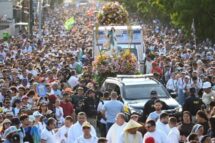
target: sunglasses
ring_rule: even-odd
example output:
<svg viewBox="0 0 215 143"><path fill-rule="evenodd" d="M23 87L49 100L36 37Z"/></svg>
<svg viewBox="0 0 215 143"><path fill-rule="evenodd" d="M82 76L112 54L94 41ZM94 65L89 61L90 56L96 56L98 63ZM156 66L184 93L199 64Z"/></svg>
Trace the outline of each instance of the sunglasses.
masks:
<svg viewBox="0 0 215 143"><path fill-rule="evenodd" d="M153 126L149 125L144 126L147 128L151 128Z"/></svg>
<svg viewBox="0 0 215 143"><path fill-rule="evenodd" d="M83 127L84 131L86 129L90 129L90 127Z"/></svg>

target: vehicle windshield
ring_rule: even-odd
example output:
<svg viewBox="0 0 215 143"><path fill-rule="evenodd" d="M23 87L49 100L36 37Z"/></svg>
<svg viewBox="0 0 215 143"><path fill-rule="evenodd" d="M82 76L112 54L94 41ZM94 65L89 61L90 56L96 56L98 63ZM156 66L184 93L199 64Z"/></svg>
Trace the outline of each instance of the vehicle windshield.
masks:
<svg viewBox="0 0 215 143"><path fill-rule="evenodd" d="M168 97L167 93L162 86L163 85L148 84L150 85L126 85L125 88L125 94L124 98L128 100L132 100L145 99L149 99L150 97L151 90L152 91L156 91L158 93L158 97L160 98L164 98Z"/></svg>

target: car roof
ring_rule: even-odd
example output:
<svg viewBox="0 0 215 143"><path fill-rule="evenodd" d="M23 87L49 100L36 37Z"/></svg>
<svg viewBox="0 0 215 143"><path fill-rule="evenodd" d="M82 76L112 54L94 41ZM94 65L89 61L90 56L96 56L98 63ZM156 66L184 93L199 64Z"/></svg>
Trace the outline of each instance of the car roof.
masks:
<svg viewBox="0 0 215 143"><path fill-rule="evenodd" d="M124 84L125 85L132 85L147 84L159 84L157 81L150 78L119 78L115 77L117 78L109 78L107 79L115 80L119 82Z"/></svg>

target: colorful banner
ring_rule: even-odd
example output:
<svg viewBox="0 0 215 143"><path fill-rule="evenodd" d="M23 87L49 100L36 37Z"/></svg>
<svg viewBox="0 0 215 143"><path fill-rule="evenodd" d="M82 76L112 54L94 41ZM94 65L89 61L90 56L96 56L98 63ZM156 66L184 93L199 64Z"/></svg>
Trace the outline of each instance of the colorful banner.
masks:
<svg viewBox="0 0 215 143"><path fill-rule="evenodd" d="M66 21L64 25L65 29L69 31L70 30L71 30L75 22L75 21L74 17L69 18L67 21Z"/></svg>

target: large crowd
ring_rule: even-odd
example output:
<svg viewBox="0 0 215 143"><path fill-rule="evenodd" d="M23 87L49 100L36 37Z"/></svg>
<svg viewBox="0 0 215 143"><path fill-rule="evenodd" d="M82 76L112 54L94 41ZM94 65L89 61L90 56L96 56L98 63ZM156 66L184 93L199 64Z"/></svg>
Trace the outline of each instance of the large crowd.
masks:
<svg viewBox="0 0 215 143"><path fill-rule="evenodd" d="M119 95L114 91L110 91L100 92L98 83L93 79L92 64L93 58L92 53L93 27L96 20L95 15L91 12L96 9L88 5L83 7L58 7L48 12L44 20L44 26L41 37L36 25L34 28L34 36L30 37L22 30L18 36L0 42L0 102L1 106L0 111L0 132L1 142L8 143L88 143L215 143L215 54L215 46L208 40L201 43L197 44L191 40L187 40L181 31L167 27L161 25L157 19L151 25L143 24L146 59L144 65L146 74L152 73L156 79L160 81L170 93L175 93L176 99L181 104L183 109L180 117L169 116L164 110L164 103L159 99L156 91L151 91L151 98L146 104L143 110L147 119L142 120L142 115L133 112L128 120L123 112L123 103L117 99ZM64 22L73 15L76 21L71 31L66 31L64 27Z"/></svg>

